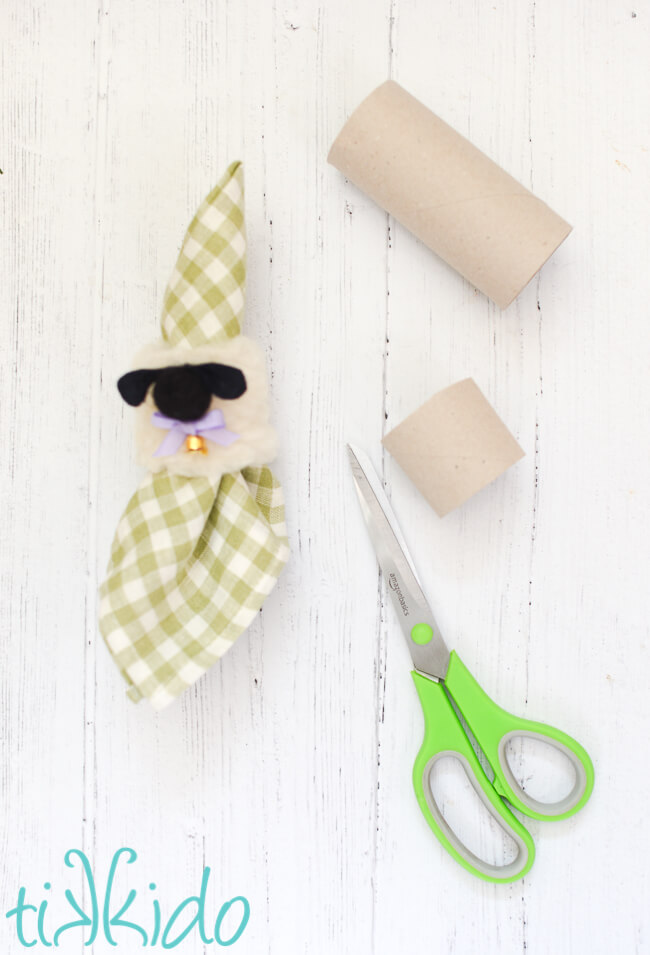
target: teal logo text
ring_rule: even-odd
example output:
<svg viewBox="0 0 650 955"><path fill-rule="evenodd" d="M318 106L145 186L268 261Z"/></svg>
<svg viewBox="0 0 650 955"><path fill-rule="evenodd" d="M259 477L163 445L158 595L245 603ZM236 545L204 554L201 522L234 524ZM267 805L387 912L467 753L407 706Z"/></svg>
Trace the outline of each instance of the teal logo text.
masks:
<svg viewBox="0 0 650 955"><path fill-rule="evenodd" d="M134 864L138 857L134 849L122 848L113 854L103 892L99 892L90 862L82 850L70 849L64 856L65 865L72 869L80 867L84 884L83 905L68 887L63 893L74 918L54 926L48 916L49 895L40 901L29 898L25 887L19 887L16 905L5 913L8 920L13 921L18 942L27 949L36 946L57 947L72 934L80 932L87 936L84 944L89 947L100 938L115 947L123 945L131 953L135 946L168 949L176 948L192 933L197 933L204 945L215 944L222 947L234 946L246 928L250 915L250 904L244 896L238 895L223 903L214 917L210 919L207 912L207 895L211 871L208 866L204 869L198 894L186 897L168 914L162 912L160 902L155 896L156 884L150 881L145 906L150 912L148 919L136 918L131 911L139 892L132 888L124 897L117 896L114 886L118 867ZM47 894L52 890L52 883L48 881L42 886Z"/></svg>

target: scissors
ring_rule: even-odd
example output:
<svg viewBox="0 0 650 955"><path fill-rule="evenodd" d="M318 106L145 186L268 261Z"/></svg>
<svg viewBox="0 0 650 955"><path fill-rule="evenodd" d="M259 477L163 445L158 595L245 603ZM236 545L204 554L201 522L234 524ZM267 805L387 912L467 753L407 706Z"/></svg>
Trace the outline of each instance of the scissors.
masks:
<svg viewBox="0 0 650 955"><path fill-rule="evenodd" d="M412 675L425 718L424 740L414 763L413 782L420 809L433 832L452 857L471 873L490 882L507 883L522 878L531 868L536 853L531 835L511 811L510 806L537 820L559 820L571 816L585 805L594 787L594 769L586 750L567 734L548 725L513 716L493 702L476 681L455 651L448 650L424 595L394 515L369 458L361 451L348 445L351 468L366 524L391 598L407 642L414 665ZM515 858L505 865L491 864L481 859L458 837L446 820L434 796L430 777L437 761L449 756L459 760L475 792L491 816L514 841L517 851ZM508 762L506 747L511 740L522 737L540 740L564 754L572 765L576 777L571 792L555 803L541 802L527 794L515 777ZM471 732L495 778L489 780L457 712Z"/></svg>

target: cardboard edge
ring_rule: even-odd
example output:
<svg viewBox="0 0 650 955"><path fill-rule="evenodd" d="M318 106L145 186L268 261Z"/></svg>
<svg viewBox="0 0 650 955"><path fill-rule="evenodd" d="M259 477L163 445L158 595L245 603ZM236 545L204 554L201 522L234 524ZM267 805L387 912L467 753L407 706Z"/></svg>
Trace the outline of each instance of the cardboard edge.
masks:
<svg viewBox="0 0 650 955"><path fill-rule="evenodd" d="M343 136L344 132L371 99L388 85L399 85L393 79L388 79L372 89L361 101L344 122L330 147L327 157L327 163L332 165L340 171L342 171L333 159L333 155Z"/></svg>
<svg viewBox="0 0 650 955"><path fill-rule="evenodd" d="M546 257L535 271L530 276L516 293L504 304L497 302L494 303L503 311L507 309L522 293L549 261L559 248L566 240L574 229L572 225L563 220L567 226L566 230L562 236L549 252Z"/></svg>

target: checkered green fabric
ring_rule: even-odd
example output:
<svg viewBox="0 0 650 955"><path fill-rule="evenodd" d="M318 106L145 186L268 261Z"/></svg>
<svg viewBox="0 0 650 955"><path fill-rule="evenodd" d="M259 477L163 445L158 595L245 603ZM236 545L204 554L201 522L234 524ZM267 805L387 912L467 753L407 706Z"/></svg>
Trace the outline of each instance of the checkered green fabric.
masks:
<svg viewBox="0 0 650 955"><path fill-rule="evenodd" d="M253 620L289 558L282 489L269 468L252 467L215 481L201 477L180 477L164 471L148 475L130 501L117 527L106 580L100 588L100 630L128 686L128 696L136 701L146 696L157 710L169 704L218 660ZM244 302L245 242L243 227L243 169L236 162L200 207L189 229L165 296L162 321L163 336L174 345L197 346L237 335Z"/></svg>
<svg viewBox="0 0 650 955"><path fill-rule="evenodd" d="M217 343L240 334L240 321L243 315L245 288L245 253L243 165L236 161L228 169L222 179L201 204L188 229L176 266L168 284L164 299L162 321L162 335L170 344L191 347Z"/></svg>

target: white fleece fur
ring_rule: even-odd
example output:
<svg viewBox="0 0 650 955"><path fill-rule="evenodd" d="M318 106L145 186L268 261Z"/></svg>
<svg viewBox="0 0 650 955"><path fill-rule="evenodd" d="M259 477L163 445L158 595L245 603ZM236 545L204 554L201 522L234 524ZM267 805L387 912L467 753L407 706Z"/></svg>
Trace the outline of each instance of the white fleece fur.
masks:
<svg viewBox="0 0 650 955"><path fill-rule="evenodd" d="M276 432L269 422L270 409L264 356L258 345L241 334L225 343L191 348L180 346L172 347L161 342L146 347L137 354L132 369L158 368L184 364L222 363L241 369L246 379L247 389L241 397L233 400L225 400L213 397L210 409L217 408L222 410L227 428L241 436L227 448L206 440L207 454L188 452L183 449L173 455L153 457L168 432L155 426L151 420L153 413L157 410L152 397L153 386L149 389L146 399L136 410L136 443L139 463L155 473L166 469L171 473L184 476L203 476L218 480L223 474L240 470L248 466L269 464L278 452Z"/></svg>

